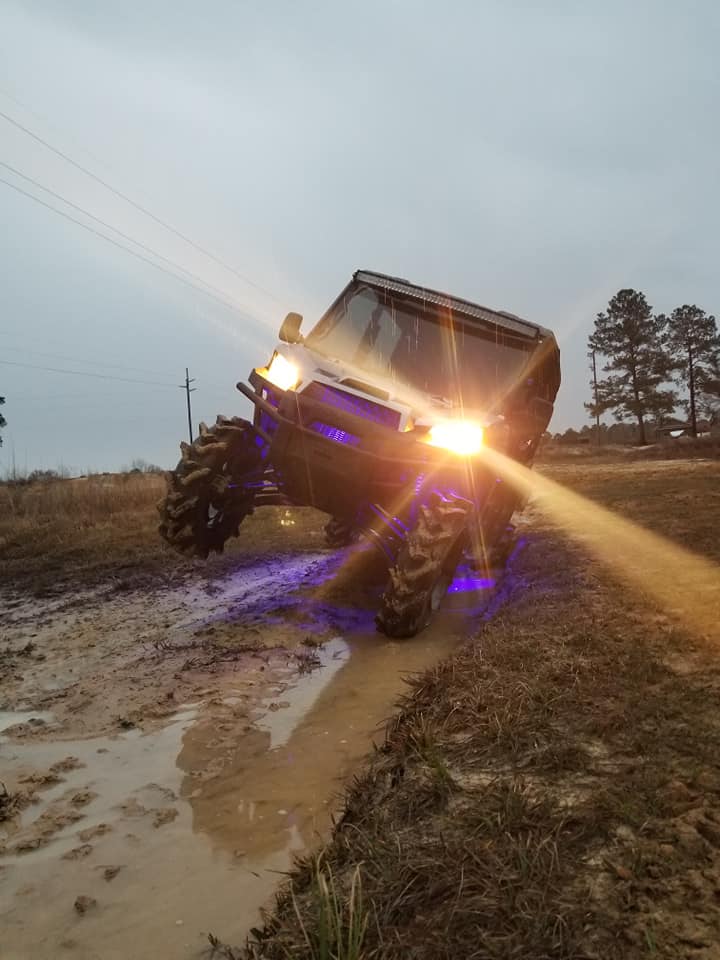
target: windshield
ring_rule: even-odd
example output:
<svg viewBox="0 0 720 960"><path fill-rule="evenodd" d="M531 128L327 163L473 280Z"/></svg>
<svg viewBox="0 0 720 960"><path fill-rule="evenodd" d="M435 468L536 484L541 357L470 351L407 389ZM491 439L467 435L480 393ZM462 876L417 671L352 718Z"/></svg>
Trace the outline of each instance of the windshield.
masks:
<svg viewBox="0 0 720 960"><path fill-rule="evenodd" d="M308 347L328 357L349 363L372 375L387 377L415 389L469 408L492 408L518 380L534 345L495 328L485 327L441 314L436 308L404 299L396 299L367 287L351 292L311 332L305 341Z"/></svg>

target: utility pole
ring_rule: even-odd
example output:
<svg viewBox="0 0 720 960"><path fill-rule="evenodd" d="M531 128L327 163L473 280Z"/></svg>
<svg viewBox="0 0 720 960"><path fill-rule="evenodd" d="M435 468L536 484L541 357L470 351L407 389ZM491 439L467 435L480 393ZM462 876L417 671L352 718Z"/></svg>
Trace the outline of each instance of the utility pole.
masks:
<svg viewBox="0 0 720 960"><path fill-rule="evenodd" d="M691 342L688 342L688 361L689 383L689 395L691 423L691 436L697 438L697 421L696 398L696 391L694 361Z"/></svg>
<svg viewBox="0 0 720 960"><path fill-rule="evenodd" d="M195 391L196 388L191 388L189 384L195 382L195 378L189 378L189 372L187 367L186 369L185 383L178 386L186 392L189 441L192 445L193 439L193 433L191 409L191 403L190 394Z"/></svg>
<svg viewBox="0 0 720 960"><path fill-rule="evenodd" d="M598 387L597 377L596 358L595 350L593 349L591 353L594 393L596 429L596 440L598 447L600 444L600 415L599 410Z"/></svg>

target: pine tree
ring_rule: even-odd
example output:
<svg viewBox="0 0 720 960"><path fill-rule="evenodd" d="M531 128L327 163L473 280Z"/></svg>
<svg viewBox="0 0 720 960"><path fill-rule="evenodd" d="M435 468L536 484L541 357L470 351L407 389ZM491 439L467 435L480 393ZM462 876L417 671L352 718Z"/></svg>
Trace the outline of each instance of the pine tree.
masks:
<svg viewBox="0 0 720 960"><path fill-rule="evenodd" d="M690 419L692 436L697 436L698 412L705 412L704 394L707 386L711 384L713 363L717 364L720 342L715 317L695 305L686 305L674 309L667 323L665 343L672 360L677 382L688 390L688 399L683 402Z"/></svg>
<svg viewBox="0 0 720 960"><path fill-rule="evenodd" d="M701 414L709 419L712 425L720 422L720 349L716 349L715 353L710 359L708 363L703 365L697 376L697 396L699 410Z"/></svg>
<svg viewBox="0 0 720 960"><path fill-rule="evenodd" d="M623 288L611 299L605 312L597 314L594 331L589 338L589 348L604 356L607 362L601 370L608 376L598 378L598 401L586 405L592 414L612 411L619 422L631 418L637 420L640 445L647 444L646 423L648 419L660 419L674 410L677 398L674 391L664 387L671 374L671 364L663 345L663 333L667 322L665 317L654 315L643 293Z"/></svg>

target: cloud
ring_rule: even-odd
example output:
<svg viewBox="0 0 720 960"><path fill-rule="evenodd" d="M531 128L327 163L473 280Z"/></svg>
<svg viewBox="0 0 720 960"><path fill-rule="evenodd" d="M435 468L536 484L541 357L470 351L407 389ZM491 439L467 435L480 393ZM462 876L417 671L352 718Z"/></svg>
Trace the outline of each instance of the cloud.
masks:
<svg viewBox="0 0 720 960"><path fill-rule="evenodd" d="M571 2L454 4L394 2L279 4L132 2L120 5L39 0L30 5L7 2L0 48L2 107L272 293L272 300L104 191L21 134L3 126L3 154L14 164L224 290L242 309L234 314L0 187L4 225L0 242L2 327L11 326L16 349L59 336L66 354L163 369L176 378L188 364L197 375L203 416L245 410L232 385L265 358L286 309L301 310L309 326L359 266L393 273L535 319L559 332L566 382L557 405L556 428L584 422L586 336L595 314L620 286L638 286L660 310L688 300L717 310L714 253L718 191L714 167L720 139L714 117L718 91L714 44L720 13L713 2L581 5ZM62 431L35 407L17 409L24 390L62 392L50 374L14 374L0 372L13 441L35 467L65 461L111 468L136 456L169 463L184 432L181 394L124 396L122 410L99 394L96 405L78 400L71 421L87 428ZM160 414L169 418L162 432L137 425ZM114 424L111 443L100 434L103 416Z"/></svg>

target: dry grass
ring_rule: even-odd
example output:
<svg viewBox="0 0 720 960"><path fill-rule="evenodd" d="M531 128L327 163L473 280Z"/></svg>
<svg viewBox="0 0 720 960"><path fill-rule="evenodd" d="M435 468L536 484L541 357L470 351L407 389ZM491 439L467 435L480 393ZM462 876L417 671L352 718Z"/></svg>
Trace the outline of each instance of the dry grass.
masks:
<svg viewBox="0 0 720 960"><path fill-rule="evenodd" d="M549 525L537 519L527 547L505 585L505 604L474 641L431 672L414 680L382 747L348 793L345 812L322 857L335 878L337 895L349 903L352 879L359 870L369 921L361 955L366 958L429 960L472 958L598 958L715 958L720 940L720 670L714 653L635 594L625 589ZM611 467L602 478L586 467L563 471L563 481L606 502L720 561L720 545L705 529L718 529L720 467L677 463L670 473L650 463L646 469ZM313 891L313 860L299 866L250 955L266 958L310 958L306 939L318 923ZM675 510L678 491L688 498L686 508Z"/></svg>
<svg viewBox="0 0 720 960"><path fill-rule="evenodd" d="M312 863L312 882L310 898L312 912L310 925L306 927L302 910L294 899L293 906L311 960L363 960L363 944L367 928L368 917L363 905L360 869L356 868L350 881L348 897L343 897L338 891L331 868L325 866L320 855Z"/></svg>
<svg viewBox="0 0 720 960"><path fill-rule="evenodd" d="M224 558L214 558L205 564L195 564L173 553L159 537L156 504L165 491L164 477L155 475L120 474L25 484L0 484L0 554L2 558L2 584L16 589L31 590L41 594L72 587L85 586L108 580L124 586L147 585L147 575L166 577L201 568L209 577L223 568ZM264 508L244 522L239 539L228 544L228 553L236 557L240 553L249 558L323 544L321 517L313 511Z"/></svg>
<svg viewBox="0 0 720 960"><path fill-rule="evenodd" d="M540 446L536 463L583 463L598 461L606 462L629 463L663 460L684 460L694 458L720 459L720 438L716 435L696 438L686 437L665 440L642 447L614 444L565 444L554 441L546 441Z"/></svg>
<svg viewBox="0 0 720 960"><path fill-rule="evenodd" d="M119 527L119 517L145 516L165 491L165 481L160 475L129 474L99 475L73 479L28 483L5 483L0 486L0 504L3 536L24 537L44 548L59 540L80 539L89 531L104 536Z"/></svg>
<svg viewBox="0 0 720 960"><path fill-rule="evenodd" d="M720 517L720 460L710 461L664 462L642 461L623 464L608 463L582 464L544 464L540 468L544 474L583 495L654 531L670 538L683 546L712 558L717 558L719 548L717 530Z"/></svg>

